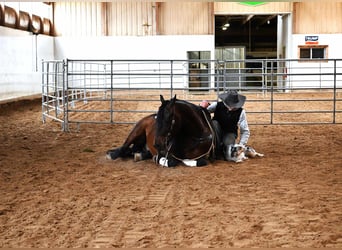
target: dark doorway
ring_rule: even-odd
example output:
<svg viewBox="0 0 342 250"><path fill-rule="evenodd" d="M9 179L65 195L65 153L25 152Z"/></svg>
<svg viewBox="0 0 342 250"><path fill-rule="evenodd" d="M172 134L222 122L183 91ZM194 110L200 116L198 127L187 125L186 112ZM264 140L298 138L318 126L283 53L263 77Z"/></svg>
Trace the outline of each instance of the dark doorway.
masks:
<svg viewBox="0 0 342 250"><path fill-rule="evenodd" d="M246 47L246 59L277 58L277 15L219 15L215 16L215 47Z"/></svg>

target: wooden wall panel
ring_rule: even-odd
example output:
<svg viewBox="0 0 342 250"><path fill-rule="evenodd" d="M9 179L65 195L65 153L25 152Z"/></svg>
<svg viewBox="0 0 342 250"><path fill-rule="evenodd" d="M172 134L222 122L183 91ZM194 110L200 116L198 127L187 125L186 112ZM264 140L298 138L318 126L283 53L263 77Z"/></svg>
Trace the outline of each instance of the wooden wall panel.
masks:
<svg viewBox="0 0 342 250"><path fill-rule="evenodd" d="M213 34L213 22L212 3L204 2L163 2L158 4L158 14L157 18L158 22L158 29L157 33L163 35L200 35Z"/></svg>
<svg viewBox="0 0 342 250"><path fill-rule="evenodd" d="M259 14L284 13L293 13L293 29L294 33L342 33L342 2L319 1L311 2L272 2L252 7L235 2L184 2L180 1L154 2L141 1L103 2L54 2L54 24L57 35L70 36L99 36L103 35L116 36L170 35L201 35L214 34L214 14L244 14L255 13Z"/></svg>
<svg viewBox="0 0 342 250"><path fill-rule="evenodd" d="M151 2L138 2L125 1L121 2L55 2L55 20L56 34L66 36L98 36L102 35L109 36L138 36L155 34L155 4Z"/></svg>
<svg viewBox="0 0 342 250"><path fill-rule="evenodd" d="M135 36L150 35L154 34L155 26L155 4L152 2L134 2L128 1L126 2L111 2L106 4L107 22L108 35L117 36Z"/></svg>
<svg viewBox="0 0 342 250"><path fill-rule="evenodd" d="M300 2L294 3L293 22L293 34L306 34L310 33L319 34L342 33L342 2L318 1L313 2Z"/></svg>
<svg viewBox="0 0 342 250"><path fill-rule="evenodd" d="M102 3L98 2L55 2L54 11L54 21L55 31L56 35L71 36L99 36L104 34L105 32L103 25L102 26L103 20Z"/></svg>
<svg viewBox="0 0 342 250"><path fill-rule="evenodd" d="M263 4L256 6L247 6L247 5L235 2L215 2L214 4L215 14L243 14L256 13L260 14L271 13L288 13L292 12L292 3L290 2L271 2Z"/></svg>

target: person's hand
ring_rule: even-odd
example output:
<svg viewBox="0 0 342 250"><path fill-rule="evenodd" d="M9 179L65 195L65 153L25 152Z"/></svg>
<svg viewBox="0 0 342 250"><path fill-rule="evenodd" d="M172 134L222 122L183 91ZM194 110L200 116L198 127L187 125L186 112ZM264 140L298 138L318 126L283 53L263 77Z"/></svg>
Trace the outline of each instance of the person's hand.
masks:
<svg viewBox="0 0 342 250"><path fill-rule="evenodd" d="M211 104L206 100L203 100L200 104L201 107L206 108Z"/></svg>

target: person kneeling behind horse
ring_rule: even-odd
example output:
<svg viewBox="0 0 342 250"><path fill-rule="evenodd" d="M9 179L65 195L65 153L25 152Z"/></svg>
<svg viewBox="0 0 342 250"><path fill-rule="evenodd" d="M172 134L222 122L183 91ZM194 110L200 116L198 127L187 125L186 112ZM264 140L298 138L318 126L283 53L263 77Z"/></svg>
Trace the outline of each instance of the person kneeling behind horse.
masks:
<svg viewBox="0 0 342 250"><path fill-rule="evenodd" d="M223 101L210 103L206 101L202 101L201 106L207 109L210 113L214 113L213 119L213 124L218 140L217 145L221 145L217 149L217 156L219 156L223 149L223 153L225 160L229 160L229 145L234 145L238 137L238 132L240 132L239 140L238 144L246 146L250 135L250 131L249 129L245 111L243 107L246 100L245 96L241 95L235 90L231 90L221 94L220 93L219 98Z"/></svg>

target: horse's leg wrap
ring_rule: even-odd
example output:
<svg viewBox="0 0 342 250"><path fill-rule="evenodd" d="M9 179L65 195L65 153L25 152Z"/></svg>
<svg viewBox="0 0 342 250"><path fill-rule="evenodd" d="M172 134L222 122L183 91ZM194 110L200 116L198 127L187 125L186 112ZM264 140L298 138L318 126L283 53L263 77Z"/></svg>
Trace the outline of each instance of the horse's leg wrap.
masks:
<svg viewBox="0 0 342 250"><path fill-rule="evenodd" d="M186 166L188 166L192 167L197 166L197 160L194 160L184 159L183 162Z"/></svg>
<svg viewBox="0 0 342 250"><path fill-rule="evenodd" d="M159 158L158 162L161 166L168 167L174 167L178 165L179 161L175 159L172 157L167 159L166 157L163 157Z"/></svg>

